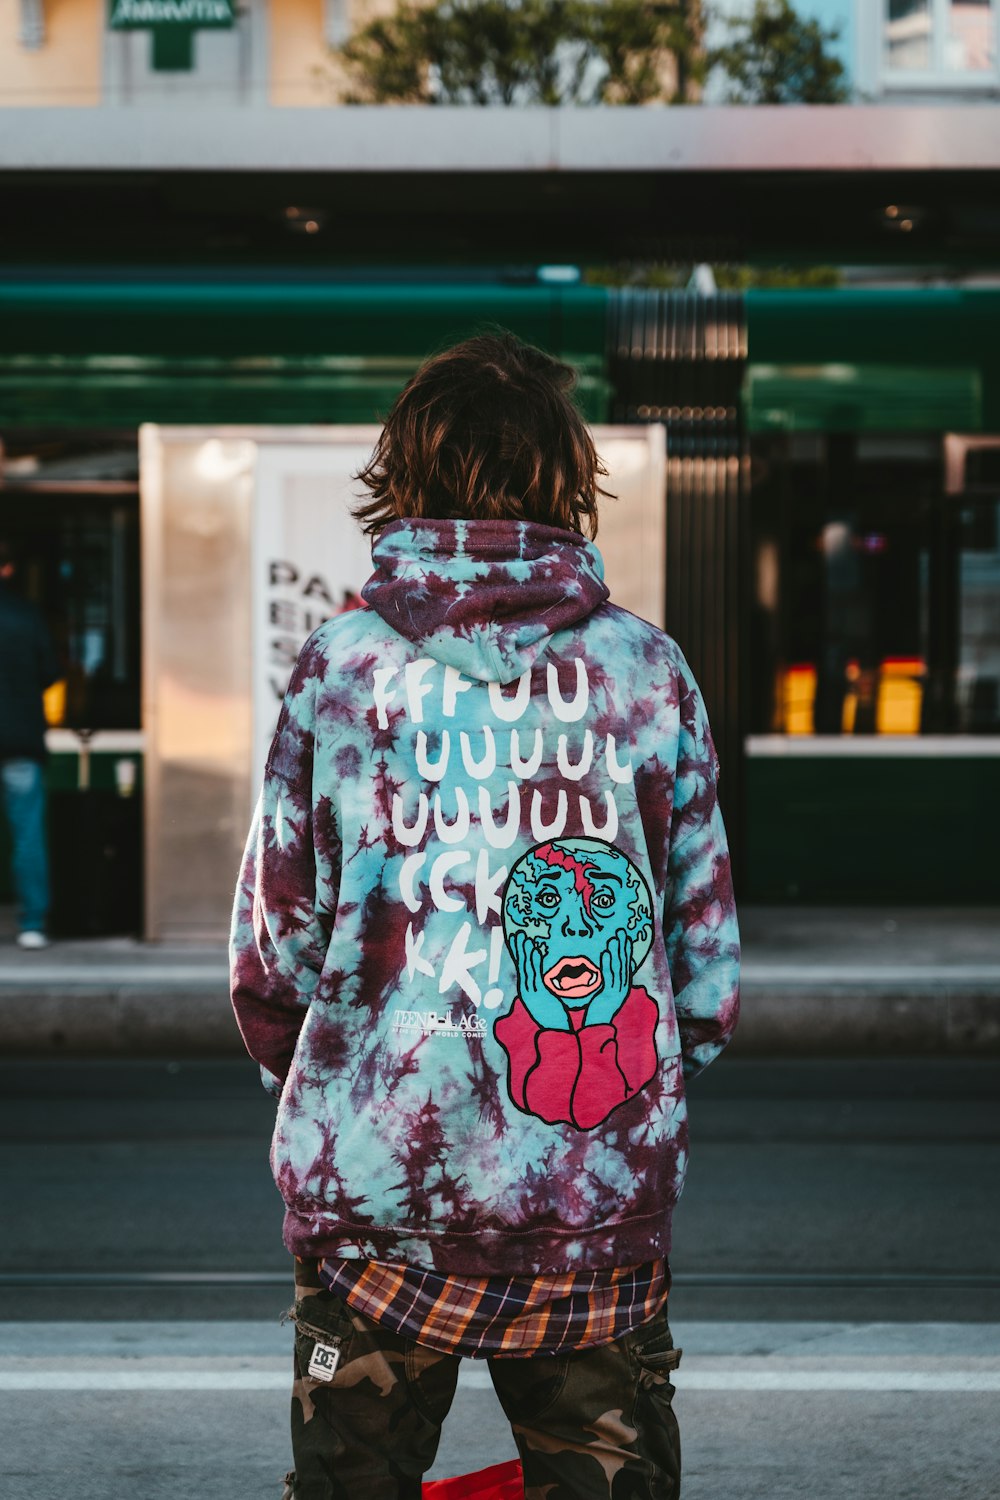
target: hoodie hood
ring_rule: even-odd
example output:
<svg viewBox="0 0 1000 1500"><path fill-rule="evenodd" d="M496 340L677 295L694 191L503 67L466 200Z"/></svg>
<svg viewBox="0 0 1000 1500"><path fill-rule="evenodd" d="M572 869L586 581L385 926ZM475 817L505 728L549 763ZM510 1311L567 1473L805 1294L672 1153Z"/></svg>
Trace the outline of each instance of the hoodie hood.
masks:
<svg viewBox="0 0 1000 1500"><path fill-rule="evenodd" d="M595 545L576 532L531 522L470 519L431 520L411 518L390 523L379 535L371 547L375 571L361 590L362 598L386 623L428 655L474 679L510 683L531 666L556 634L586 617L609 597L601 555Z"/></svg>

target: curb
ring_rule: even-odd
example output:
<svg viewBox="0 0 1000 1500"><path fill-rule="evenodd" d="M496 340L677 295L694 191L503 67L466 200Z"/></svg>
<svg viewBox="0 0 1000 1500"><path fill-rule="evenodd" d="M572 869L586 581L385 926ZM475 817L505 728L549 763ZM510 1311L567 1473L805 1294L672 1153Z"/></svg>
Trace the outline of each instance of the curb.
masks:
<svg viewBox="0 0 1000 1500"><path fill-rule="evenodd" d="M748 978L743 984L740 1022L730 1055L754 1056L915 1055L1000 1056L1000 974L945 980L944 974L916 983L880 978L869 971L866 981L796 982L792 975ZM231 1009L226 978L162 973L80 978L78 970L59 983L45 974L30 984L5 976L0 985L0 1047L7 1057L103 1056L168 1057L246 1057Z"/></svg>
<svg viewBox="0 0 1000 1500"><path fill-rule="evenodd" d="M1000 1056L1000 982L937 982L906 986L872 979L865 982L778 986L755 982L744 983L741 993L741 1018L730 1049L731 1056L778 1055L814 1056L931 1055Z"/></svg>
<svg viewBox="0 0 1000 1500"><path fill-rule="evenodd" d="M58 986L41 985L30 989L4 985L0 992L0 1048L7 1057L62 1056L66 1055L159 1057L163 1056L246 1057L246 1052L232 1012L225 980L211 986L189 984L112 982L81 982L76 981Z"/></svg>

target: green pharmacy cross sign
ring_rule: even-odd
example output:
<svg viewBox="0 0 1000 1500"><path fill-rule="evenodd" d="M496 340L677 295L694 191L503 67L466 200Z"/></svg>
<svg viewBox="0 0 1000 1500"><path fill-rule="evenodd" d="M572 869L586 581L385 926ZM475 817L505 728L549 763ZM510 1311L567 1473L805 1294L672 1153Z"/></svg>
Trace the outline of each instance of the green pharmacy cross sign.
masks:
<svg viewBox="0 0 1000 1500"><path fill-rule="evenodd" d="M152 66L158 70L187 70L193 66L193 38L195 30L232 28L235 21L234 0L109 0L109 30L149 29L153 33Z"/></svg>

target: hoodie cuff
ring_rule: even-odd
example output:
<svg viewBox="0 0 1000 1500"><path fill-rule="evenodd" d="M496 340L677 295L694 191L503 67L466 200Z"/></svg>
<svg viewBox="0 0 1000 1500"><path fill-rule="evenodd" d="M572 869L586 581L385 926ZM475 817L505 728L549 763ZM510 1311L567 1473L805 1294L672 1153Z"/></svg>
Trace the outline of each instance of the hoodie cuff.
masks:
<svg viewBox="0 0 1000 1500"><path fill-rule="evenodd" d="M267 1092L277 1099L280 1098L283 1088L283 1081L263 1065L260 1065L260 1075L263 1086Z"/></svg>

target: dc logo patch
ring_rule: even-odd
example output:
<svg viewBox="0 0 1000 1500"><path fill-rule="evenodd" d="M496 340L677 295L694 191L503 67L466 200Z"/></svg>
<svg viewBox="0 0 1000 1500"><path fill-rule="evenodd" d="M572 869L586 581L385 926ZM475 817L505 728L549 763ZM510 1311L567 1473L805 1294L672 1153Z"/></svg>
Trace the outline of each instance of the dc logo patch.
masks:
<svg viewBox="0 0 1000 1500"><path fill-rule="evenodd" d="M333 1380L341 1358L341 1352L340 1347L316 1342L308 1367L308 1376L322 1382L329 1382Z"/></svg>

